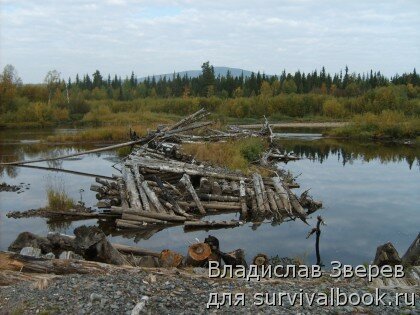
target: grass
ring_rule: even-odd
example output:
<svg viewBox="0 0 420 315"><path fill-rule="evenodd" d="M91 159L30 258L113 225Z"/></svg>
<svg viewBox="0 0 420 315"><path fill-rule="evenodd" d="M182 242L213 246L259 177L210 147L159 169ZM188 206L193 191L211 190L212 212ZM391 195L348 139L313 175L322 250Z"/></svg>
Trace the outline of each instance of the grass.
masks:
<svg viewBox="0 0 420 315"><path fill-rule="evenodd" d="M49 136L46 139L47 142L53 142L62 143L71 142L75 143L80 142L80 143L93 142L102 142L129 141L129 127L125 126L106 126L108 127L103 127L83 129L79 132L68 134L60 134ZM147 128L143 125L138 125L136 126L132 126L131 129L136 131L139 136L145 135L147 132Z"/></svg>
<svg viewBox="0 0 420 315"><path fill-rule="evenodd" d="M267 148L267 144L264 139L258 138L249 138L233 141L209 143L187 143L182 145L182 149L184 153L193 155L199 160L210 162L211 164L223 166L233 170L239 170L246 173L252 172L256 167L251 165L251 163L260 158L263 151Z"/></svg>
<svg viewBox="0 0 420 315"><path fill-rule="evenodd" d="M63 182L58 182L54 184L50 183L47 186L47 198L48 204L46 208L50 210L59 211L67 211L75 207L76 205L75 201L67 195Z"/></svg>
<svg viewBox="0 0 420 315"><path fill-rule="evenodd" d="M336 128L327 132L328 135L345 138L366 139L416 139L420 134L420 118L416 117L409 117L400 112L394 111L386 110L378 114L368 113L354 116L350 124L344 127Z"/></svg>

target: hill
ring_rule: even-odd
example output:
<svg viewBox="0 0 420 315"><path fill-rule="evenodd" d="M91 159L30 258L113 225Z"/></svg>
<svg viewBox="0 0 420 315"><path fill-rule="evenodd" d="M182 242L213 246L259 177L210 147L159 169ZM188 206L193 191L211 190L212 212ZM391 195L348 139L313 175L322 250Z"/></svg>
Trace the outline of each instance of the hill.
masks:
<svg viewBox="0 0 420 315"><path fill-rule="evenodd" d="M215 65L214 69L216 78L218 75L222 76L226 76L228 71L230 71L231 75L235 77L239 76L243 73L244 77L248 77L252 75L252 71L242 69L238 68L224 67L216 67ZM190 70L186 71L176 72L175 71L175 75L180 74L181 78L182 77L186 75L191 78L195 78L202 74L201 68L200 70ZM154 78L157 80L166 77L167 80L172 78L174 74L174 73L166 73L168 74L151 75L150 78L156 77ZM142 81L148 77L142 77L137 80Z"/></svg>

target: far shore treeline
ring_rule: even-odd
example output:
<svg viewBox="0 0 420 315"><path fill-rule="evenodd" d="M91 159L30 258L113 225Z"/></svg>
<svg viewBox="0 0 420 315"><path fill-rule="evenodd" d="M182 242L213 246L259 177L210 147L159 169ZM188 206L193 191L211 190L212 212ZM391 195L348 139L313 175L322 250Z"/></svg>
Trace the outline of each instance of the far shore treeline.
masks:
<svg viewBox="0 0 420 315"><path fill-rule="evenodd" d="M4 127L17 126L54 126L68 124L77 124L96 125L106 123L120 124L135 123L135 119L152 119L157 114L169 117L188 114L200 108L204 108L212 112L220 119L244 120L259 119L265 114L273 121L292 119L323 120L349 120L358 115L368 114L372 117L382 115L387 111L384 117L393 117L397 115L399 119L418 119L420 112L420 78L415 69L410 73L388 77L378 72L371 71L361 74L351 73L347 67L339 73L331 74L326 72L325 68L308 73L298 71L293 74L284 71L279 75L268 76L260 73L253 73L249 76L232 76L229 72L224 76L216 76L213 66L206 62L202 66L202 73L197 77L182 76L175 74L171 77L148 77L140 80L132 73L123 79L115 75L104 75L98 70L91 74L78 75L74 78L63 79L56 70L48 71L43 84L23 84L13 66L7 64L0 77L0 125Z"/></svg>

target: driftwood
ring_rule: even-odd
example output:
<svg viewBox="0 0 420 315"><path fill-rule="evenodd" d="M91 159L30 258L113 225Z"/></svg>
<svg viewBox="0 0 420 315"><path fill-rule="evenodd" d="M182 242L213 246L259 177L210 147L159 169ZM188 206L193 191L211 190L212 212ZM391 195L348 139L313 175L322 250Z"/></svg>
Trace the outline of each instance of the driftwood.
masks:
<svg viewBox="0 0 420 315"><path fill-rule="evenodd" d="M240 180L239 191L241 206L241 214L243 218L246 218L248 214L248 210L246 202L246 192L245 183L243 179Z"/></svg>
<svg viewBox="0 0 420 315"><path fill-rule="evenodd" d="M162 213L151 212L143 211L136 209L128 208L116 207L112 207L111 209L111 213L121 214L124 213L131 214L135 214L150 218L158 219L161 220L179 222L184 222L186 219L186 217L181 216Z"/></svg>
<svg viewBox="0 0 420 315"><path fill-rule="evenodd" d="M187 174L184 174L180 181L191 195L198 209L201 214L206 214L206 212L194 188L191 183L190 178Z"/></svg>
<svg viewBox="0 0 420 315"><path fill-rule="evenodd" d="M25 272L43 274L47 273L60 275L71 274L105 274L114 270L118 270L130 268L129 266L119 267L113 265L91 261L79 260L69 260L53 259L35 258L14 253L8 252L0 252L0 270L11 271Z"/></svg>
<svg viewBox="0 0 420 315"><path fill-rule="evenodd" d="M137 187L135 182L134 177L130 170L126 168L123 168L123 178L127 186L128 195L129 201L131 206L140 209L142 209L142 207Z"/></svg>
<svg viewBox="0 0 420 315"><path fill-rule="evenodd" d="M241 225L242 223L241 221L237 221L231 220L233 221L187 221L184 223L184 227L187 228L211 228L230 227L236 227Z"/></svg>
<svg viewBox="0 0 420 315"><path fill-rule="evenodd" d="M321 229L320 228L321 225L325 225L325 223L320 215L317 218L317 224L315 228L314 228L308 233L307 238L309 238L312 234L316 233L316 245L315 243L316 253L317 263L315 263L319 266L323 266L322 262L321 261L320 250L319 246L320 242Z"/></svg>

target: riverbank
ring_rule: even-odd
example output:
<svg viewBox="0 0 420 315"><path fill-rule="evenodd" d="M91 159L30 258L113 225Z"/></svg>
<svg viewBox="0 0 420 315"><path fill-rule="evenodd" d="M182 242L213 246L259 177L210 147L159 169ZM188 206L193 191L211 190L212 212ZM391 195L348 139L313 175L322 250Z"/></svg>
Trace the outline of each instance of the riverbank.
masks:
<svg viewBox="0 0 420 315"><path fill-rule="evenodd" d="M420 313L419 292L418 287L410 287L417 295L416 306L395 305L395 292L407 292L401 288L384 288L379 291L386 294L384 302L394 305L362 306L327 306L317 305L316 299L310 307L305 299L301 307L298 301L294 306L284 297L284 305L268 305L268 301L273 301L273 294L283 293L324 294L331 297L331 288L339 288L340 292L346 294L356 293L360 295L374 293L375 288L360 278L336 279L326 276L315 279L300 279L290 278L275 280L248 281L236 279L209 278L207 269L198 268L182 269L135 268L128 270L114 270L106 274L92 275L82 275L50 276L35 282L23 282L3 288L0 292L0 305L2 314L132 314L132 310L140 301L146 301L142 313L161 314L196 314L215 313L246 314L264 313L277 314L305 313L318 314L348 314L352 313L367 314L416 314ZM213 305L210 309L206 308L211 293L219 293L220 300L222 293L232 293L232 303L236 293L245 293L245 305L221 306L219 310ZM269 294L269 300L260 306L254 305L260 300L255 297L256 293Z"/></svg>

